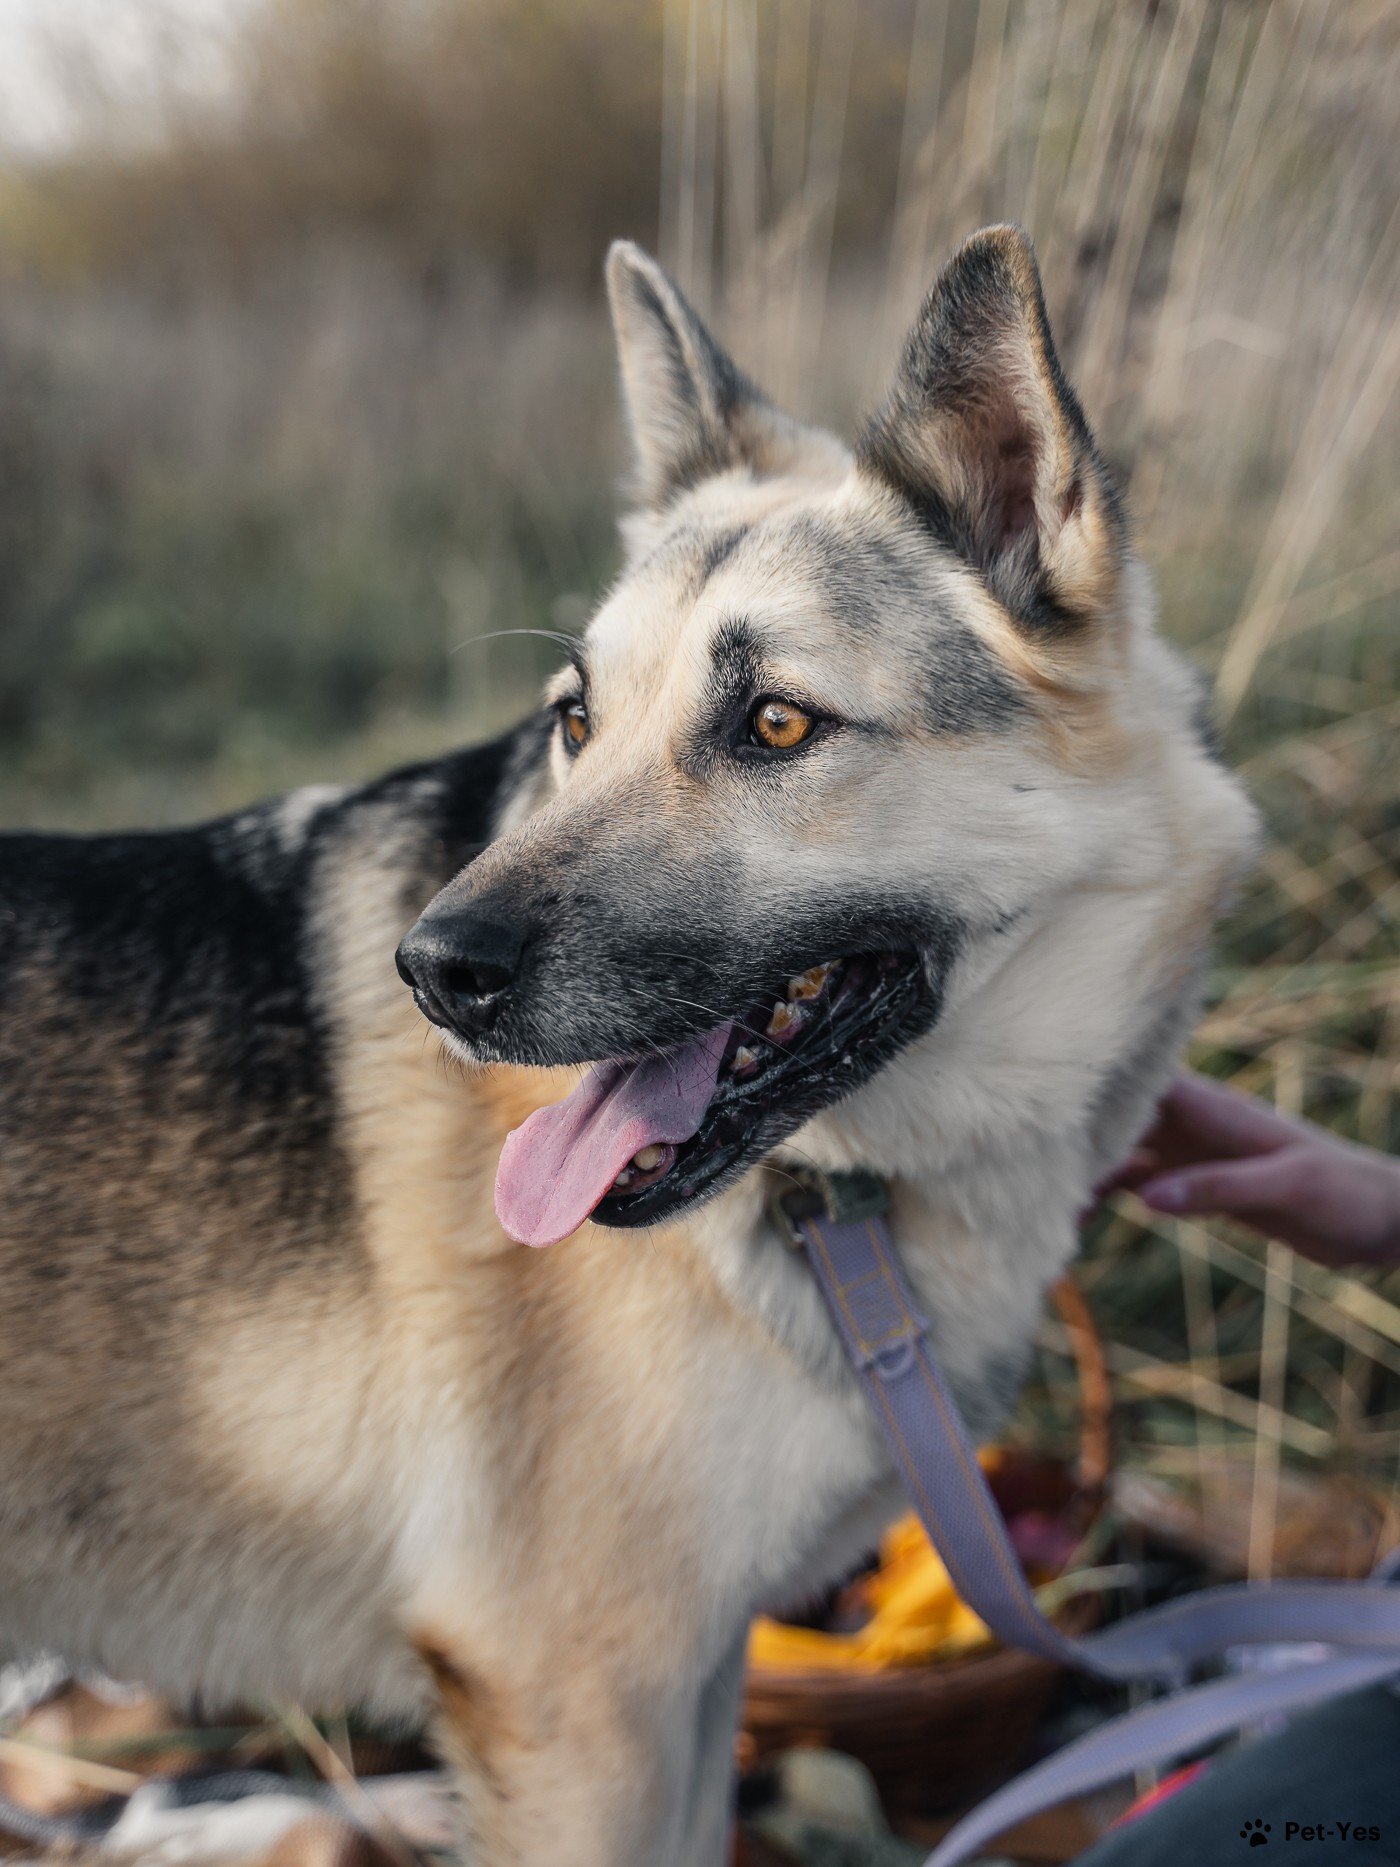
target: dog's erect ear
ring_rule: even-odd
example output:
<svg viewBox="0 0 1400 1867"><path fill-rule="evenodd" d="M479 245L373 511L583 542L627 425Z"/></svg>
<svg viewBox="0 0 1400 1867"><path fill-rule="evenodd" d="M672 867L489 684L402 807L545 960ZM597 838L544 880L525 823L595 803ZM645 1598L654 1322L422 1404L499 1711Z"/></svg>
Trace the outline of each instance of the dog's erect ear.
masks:
<svg viewBox="0 0 1400 1867"><path fill-rule="evenodd" d="M723 352L665 270L635 245L619 240L609 250L606 273L626 405L637 460L636 495L643 506L660 510L679 492L718 472L743 466L758 474L781 472L799 464L804 443L819 439L774 407Z"/></svg>
<svg viewBox="0 0 1400 1867"><path fill-rule="evenodd" d="M940 273L912 329L887 400L868 423L856 450L860 466L907 497L939 537L977 570L1003 605L1029 629L1061 631L1108 609L1114 598L1124 539L1119 506L1078 401L1064 378L1050 335L1034 248L1022 229L1005 224L974 233Z"/></svg>

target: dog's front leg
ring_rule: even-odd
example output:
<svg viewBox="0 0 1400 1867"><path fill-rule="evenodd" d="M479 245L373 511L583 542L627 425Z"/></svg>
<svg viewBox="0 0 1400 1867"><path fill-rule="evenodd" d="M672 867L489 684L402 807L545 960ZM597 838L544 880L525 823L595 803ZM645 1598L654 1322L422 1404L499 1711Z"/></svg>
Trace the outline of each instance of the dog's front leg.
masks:
<svg viewBox="0 0 1400 1867"><path fill-rule="evenodd" d="M437 1688L439 1746L459 1781L467 1867L700 1867L725 1867L732 1810L732 1759L743 1674L744 1642L740 1636L708 1677L678 1680L671 1689L638 1688L616 1656L609 1674L571 1669L563 1655L548 1681L485 1680L443 1650L420 1646Z"/></svg>

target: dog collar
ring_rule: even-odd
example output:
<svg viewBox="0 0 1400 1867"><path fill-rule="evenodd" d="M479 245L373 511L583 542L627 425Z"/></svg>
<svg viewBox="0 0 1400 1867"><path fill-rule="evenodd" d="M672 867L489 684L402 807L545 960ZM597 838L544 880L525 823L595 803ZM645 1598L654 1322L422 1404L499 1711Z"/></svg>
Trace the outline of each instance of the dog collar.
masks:
<svg viewBox="0 0 1400 1867"><path fill-rule="evenodd" d="M808 1245L803 1226L820 1215L837 1224L856 1223L883 1215L890 1207L890 1190L887 1182L874 1172L863 1169L830 1172L810 1166L784 1170L788 1180L768 1201L769 1219L792 1249L802 1250Z"/></svg>

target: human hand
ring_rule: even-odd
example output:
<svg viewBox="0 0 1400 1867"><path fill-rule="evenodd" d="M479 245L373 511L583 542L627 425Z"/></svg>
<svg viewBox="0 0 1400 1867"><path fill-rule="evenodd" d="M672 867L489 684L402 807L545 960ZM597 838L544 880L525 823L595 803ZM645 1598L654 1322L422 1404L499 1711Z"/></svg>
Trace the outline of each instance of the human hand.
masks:
<svg viewBox="0 0 1400 1867"><path fill-rule="evenodd" d="M1103 1189L1132 1188L1152 1210L1174 1216L1227 1215L1324 1263L1400 1259L1400 1161L1338 1138L1309 1123L1287 1119L1260 1103L1193 1073L1182 1073L1167 1092L1152 1127Z"/></svg>

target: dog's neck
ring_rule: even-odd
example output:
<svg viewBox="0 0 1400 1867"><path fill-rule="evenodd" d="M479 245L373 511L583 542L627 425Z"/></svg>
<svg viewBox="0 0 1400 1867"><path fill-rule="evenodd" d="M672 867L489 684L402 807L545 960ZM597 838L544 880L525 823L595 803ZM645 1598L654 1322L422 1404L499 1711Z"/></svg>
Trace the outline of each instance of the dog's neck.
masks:
<svg viewBox="0 0 1400 1867"><path fill-rule="evenodd" d="M859 1093L807 1125L762 1168L688 1224L731 1297L822 1382L849 1380L810 1272L770 1218L766 1203L790 1171L813 1165L828 1171L872 1170L891 1186L891 1229L911 1280L933 1324L939 1353L975 1432L988 1431L1011 1403L1047 1288L1075 1253L1078 1218L1096 1182L1132 1141L1169 1076L1196 1011L1201 954L1172 953L1161 946L1162 901L1149 890L1132 902L1087 890L960 961L939 1024Z"/></svg>

